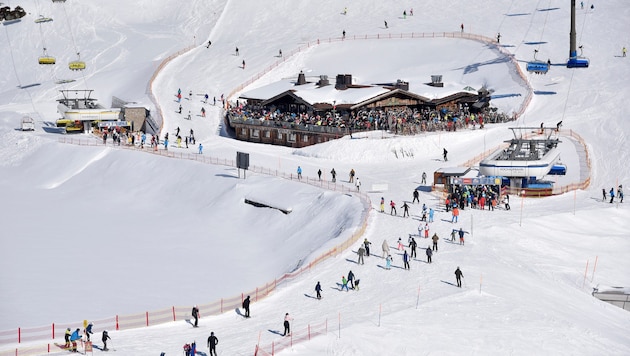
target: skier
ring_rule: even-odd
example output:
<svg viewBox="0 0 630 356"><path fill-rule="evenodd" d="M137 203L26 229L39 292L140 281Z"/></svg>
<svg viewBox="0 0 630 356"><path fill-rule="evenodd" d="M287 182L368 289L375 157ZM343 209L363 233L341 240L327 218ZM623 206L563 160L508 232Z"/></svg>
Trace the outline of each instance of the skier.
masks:
<svg viewBox="0 0 630 356"><path fill-rule="evenodd" d="M385 28L387 29L388 28L388 24L387 21L384 21Z"/></svg>
<svg viewBox="0 0 630 356"><path fill-rule="evenodd" d="M77 340L81 339L80 330L78 327L71 335L70 337L70 341L72 344L72 352L77 352Z"/></svg>
<svg viewBox="0 0 630 356"><path fill-rule="evenodd" d="M211 45L212 44L211 41L208 41L206 48L209 48Z"/></svg>
<svg viewBox="0 0 630 356"><path fill-rule="evenodd" d="M348 283L348 282L345 276L342 276L342 283L340 291L344 291L343 290L345 287L346 291L349 291L347 283Z"/></svg>
<svg viewBox="0 0 630 356"><path fill-rule="evenodd" d="M181 103L179 106L178 113L181 114L182 110L182 108Z"/></svg>
<svg viewBox="0 0 630 356"><path fill-rule="evenodd" d="M448 161L447 158L448 151L444 148L443 149L443 157L445 162Z"/></svg>
<svg viewBox="0 0 630 356"><path fill-rule="evenodd" d="M390 255L389 254L386 258L386 265L385 269L390 270L391 268L392 260L392 256Z"/></svg>
<svg viewBox="0 0 630 356"><path fill-rule="evenodd" d="M357 264L364 264L364 259L365 249L363 245L360 245L359 249L358 250L358 259Z"/></svg>
<svg viewBox="0 0 630 356"><path fill-rule="evenodd" d="M243 59L242 64L242 68L245 69L245 62Z"/></svg>
<svg viewBox="0 0 630 356"><path fill-rule="evenodd" d="M430 229L427 222L426 224L425 222L425 226L423 227L424 233L424 238L428 238L429 236L429 229Z"/></svg>
<svg viewBox="0 0 630 356"><path fill-rule="evenodd" d="M607 194L605 188L602 188L602 201L605 202L606 200Z"/></svg>
<svg viewBox="0 0 630 356"><path fill-rule="evenodd" d="M404 10L403 13L403 19L406 19L406 10Z"/></svg>
<svg viewBox="0 0 630 356"><path fill-rule="evenodd" d="M417 244L414 238L412 236L410 241L409 246L411 250L411 253L410 258L417 257L416 250Z"/></svg>
<svg viewBox="0 0 630 356"><path fill-rule="evenodd" d="M205 108L202 107L201 110L201 116L203 117L207 116L205 115L206 113Z"/></svg>
<svg viewBox="0 0 630 356"><path fill-rule="evenodd" d="M358 192L360 190L360 186L361 184L359 179L357 176L355 184L357 189Z"/></svg>
<svg viewBox="0 0 630 356"><path fill-rule="evenodd" d="M355 174L354 168L353 170L352 168L349 174L349 182L352 183L353 183Z"/></svg>
<svg viewBox="0 0 630 356"><path fill-rule="evenodd" d="M103 351L108 351L107 345L107 341L108 339L111 340L111 338L108 334L108 331L106 330L105 329L102 333L102 337L101 339L104 345L103 347Z"/></svg>
<svg viewBox="0 0 630 356"><path fill-rule="evenodd" d="M199 314L199 307L198 309L197 305L194 305L191 312L192 316L194 319L194 327L198 327L198 320L200 315Z"/></svg>
<svg viewBox="0 0 630 356"><path fill-rule="evenodd" d="M390 249L388 244L386 240L383 240L382 247L382 257L385 258L388 254L389 256Z"/></svg>
<svg viewBox="0 0 630 356"><path fill-rule="evenodd" d="M501 34L499 32L497 35L497 43L500 43Z"/></svg>
<svg viewBox="0 0 630 356"><path fill-rule="evenodd" d="M390 200L390 207L391 207L390 211L390 215L397 215L396 209L395 205L397 205L392 201L394 200Z"/></svg>
<svg viewBox="0 0 630 356"><path fill-rule="evenodd" d="M454 242L455 242L456 239L457 231L456 229L453 229L451 233L451 240L449 241Z"/></svg>
<svg viewBox="0 0 630 356"><path fill-rule="evenodd" d="M190 109L187 117L188 120L191 120L191 113Z"/></svg>
<svg viewBox="0 0 630 356"><path fill-rule="evenodd" d="M615 195L614 188L611 188L609 192L610 198L610 203L612 204L614 200Z"/></svg>
<svg viewBox="0 0 630 356"><path fill-rule="evenodd" d="M335 183L336 181L336 172L334 168L333 168L330 173L331 173L332 178L332 182Z"/></svg>
<svg viewBox="0 0 630 356"><path fill-rule="evenodd" d="M434 233L433 238L432 236L433 246L433 250L437 252L438 250L438 246L437 241L438 243L439 238L437 234L438 233Z"/></svg>
<svg viewBox="0 0 630 356"><path fill-rule="evenodd" d="M434 211L431 207L429 210L429 222L433 222L434 220Z"/></svg>
<svg viewBox="0 0 630 356"><path fill-rule="evenodd" d="M412 203L415 203L417 201L419 204L419 193L417 189L416 188L413 192L413 198Z"/></svg>
<svg viewBox="0 0 630 356"><path fill-rule="evenodd" d="M410 270L409 260L409 256L406 250L405 250L403 255L403 259L404 269Z"/></svg>
<svg viewBox="0 0 630 356"><path fill-rule="evenodd" d="M462 34L464 31L464 27L463 22L460 26Z"/></svg>
<svg viewBox="0 0 630 356"><path fill-rule="evenodd" d="M207 341L207 343L209 350L209 355L212 356L217 356L216 346L218 343L218 339L215 335L212 331Z"/></svg>
<svg viewBox="0 0 630 356"><path fill-rule="evenodd" d="M370 248L371 242L368 241L367 238L365 238L363 243L365 247L366 252L366 256L369 257L370 255Z"/></svg>
<svg viewBox="0 0 630 356"><path fill-rule="evenodd" d="M90 322L85 329L84 332L87 338L88 343L90 340L90 335L93 334L92 327L93 329L93 323Z"/></svg>
<svg viewBox="0 0 630 356"><path fill-rule="evenodd" d="M421 184L426 184L426 178L427 176L425 171L424 173L423 171L422 176Z"/></svg>
<svg viewBox="0 0 630 356"><path fill-rule="evenodd" d="M620 201L618 202L623 203L624 193L623 194L623 189L622 185L620 185L618 186L617 195Z"/></svg>
<svg viewBox="0 0 630 356"><path fill-rule="evenodd" d="M239 50L237 46L235 50L235 55L238 56L239 56Z"/></svg>
<svg viewBox="0 0 630 356"><path fill-rule="evenodd" d="M192 100L193 92L191 89L189 92L189 100Z"/></svg>
<svg viewBox="0 0 630 356"><path fill-rule="evenodd" d="M348 281L350 284L350 288L353 289L354 289L354 277L355 279L354 273L350 270L348 274Z"/></svg>
<svg viewBox="0 0 630 356"><path fill-rule="evenodd" d="M464 232L462 228L461 229L460 227L459 232L460 245L464 245Z"/></svg>
<svg viewBox="0 0 630 356"><path fill-rule="evenodd" d="M201 143L200 143L198 147L198 152L199 154L203 154L203 147Z"/></svg>
<svg viewBox="0 0 630 356"><path fill-rule="evenodd" d="M283 336L287 336L290 335L290 321L294 320L289 316L289 313L286 313L284 319L284 331Z"/></svg>
<svg viewBox="0 0 630 356"><path fill-rule="evenodd" d="M402 251L404 247L402 241L402 240L399 236L399 238L397 242L397 247L400 252L401 249Z"/></svg>
<svg viewBox="0 0 630 356"><path fill-rule="evenodd" d="M319 281L318 281L315 287L316 295L317 299L321 299L321 293L322 289Z"/></svg>
<svg viewBox="0 0 630 356"><path fill-rule="evenodd" d="M302 171L301 166L298 166L297 171L297 177L299 181L302 177Z"/></svg>
<svg viewBox="0 0 630 356"><path fill-rule="evenodd" d="M409 213L408 211L409 207L407 203L405 202L407 201L405 201L402 207L403 207L403 217L405 217L405 216L409 217Z"/></svg>
<svg viewBox="0 0 630 356"><path fill-rule="evenodd" d="M460 289L461 287L461 279L463 276L463 274L458 266L455 272L454 272L456 276L457 285Z"/></svg>
<svg viewBox="0 0 630 356"><path fill-rule="evenodd" d="M342 32L342 39L345 39L346 35L346 31L344 29Z"/></svg>
<svg viewBox="0 0 630 356"><path fill-rule="evenodd" d="M321 182L321 178L322 172L320 168L317 173L318 174L318 178Z"/></svg>
<svg viewBox="0 0 630 356"><path fill-rule="evenodd" d="M282 57L283 56L282 51L280 48L279 53L279 57Z"/></svg>
<svg viewBox="0 0 630 356"><path fill-rule="evenodd" d="M70 346L70 338L72 334L72 332L70 328L67 328L64 335L65 345L64 347L67 348L71 347Z"/></svg>
<svg viewBox="0 0 630 356"><path fill-rule="evenodd" d="M452 210L452 218L451 223L455 222L456 223L458 222L459 210L457 206L454 206Z"/></svg>
<svg viewBox="0 0 630 356"><path fill-rule="evenodd" d="M380 206L380 212L383 213L384 213L384 197L381 197Z"/></svg>
<svg viewBox="0 0 630 356"><path fill-rule="evenodd" d="M627 51L626 47L624 46L622 49L622 57L626 57Z"/></svg>
<svg viewBox="0 0 630 356"><path fill-rule="evenodd" d="M250 297L249 295L243 300L242 305L242 306L245 312L245 317L248 318L250 317Z"/></svg>
<svg viewBox="0 0 630 356"><path fill-rule="evenodd" d="M432 251L430 247L427 247L426 251L427 259L427 263L432 263Z"/></svg>

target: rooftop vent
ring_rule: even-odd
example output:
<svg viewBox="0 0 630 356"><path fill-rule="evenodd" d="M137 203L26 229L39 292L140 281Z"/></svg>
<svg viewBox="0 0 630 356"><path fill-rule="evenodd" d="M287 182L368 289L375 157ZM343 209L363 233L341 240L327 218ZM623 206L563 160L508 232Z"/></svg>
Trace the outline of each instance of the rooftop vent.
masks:
<svg viewBox="0 0 630 356"><path fill-rule="evenodd" d="M428 85L436 87L443 87L442 76L443 75L431 75L431 83L428 84Z"/></svg>
<svg viewBox="0 0 630 356"><path fill-rule="evenodd" d="M301 72L298 74L297 84L295 85L301 85L306 84L306 80L303 71L299 71Z"/></svg>

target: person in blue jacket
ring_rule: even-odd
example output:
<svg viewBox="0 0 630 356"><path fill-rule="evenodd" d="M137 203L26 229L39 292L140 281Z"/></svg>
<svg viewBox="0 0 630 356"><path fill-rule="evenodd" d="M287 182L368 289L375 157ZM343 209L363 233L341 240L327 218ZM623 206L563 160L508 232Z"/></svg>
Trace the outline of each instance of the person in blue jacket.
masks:
<svg viewBox="0 0 630 356"><path fill-rule="evenodd" d="M85 334L89 343L90 340L90 335L94 333L92 331L93 325L94 324L90 322L87 326L85 330Z"/></svg>
<svg viewBox="0 0 630 356"><path fill-rule="evenodd" d="M303 178L302 177L302 170L301 166L298 166L297 171L298 180L299 179Z"/></svg>
<svg viewBox="0 0 630 356"><path fill-rule="evenodd" d="M70 339L70 340L72 344L72 352L77 352L77 339L78 341L81 337L79 328L78 328L71 334Z"/></svg>
<svg viewBox="0 0 630 356"><path fill-rule="evenodd" d="M611 188L609 192L610 198L610 203L613 203L615 195L614 188Z"/></svg>

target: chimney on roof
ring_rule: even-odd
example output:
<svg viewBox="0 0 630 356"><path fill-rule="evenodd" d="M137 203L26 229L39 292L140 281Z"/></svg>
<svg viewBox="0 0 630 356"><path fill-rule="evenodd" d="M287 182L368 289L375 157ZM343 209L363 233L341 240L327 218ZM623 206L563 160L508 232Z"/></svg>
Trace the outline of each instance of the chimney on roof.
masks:
<svg viewBox="0 0 630 356"><path fill-rule="evenodd" d="M299 71L301 72L298 74L297 84L295 85L301 85L306 84L306 80L303 71Z"/></svg>
<svg viewBox="0 0 630 356"><path fill-rule="evenodd" d="M329 85L329 80L327 75L320 75L320 79L317 85L321 87Z"/></svg>
<svg viewBox="0 0 630 356"><path fill-rule="evenodd" d="M347 89L347 86L345 80L345 75L343 74L339 74L336 76L336 80L335 89L339 90L343 90Z"/></svg>
<svg viewBox="0 0 630 356"><path fill-rule="evenodd" d="M431 83L427 84L434 87L443 87L442 76L443 75L431 75Z"/></svg>
<svg viewBox="0 0 630 356"><path fill-rule="evenodd" d="M395 85L395 88L407 91L409 90L409 83L398 79Z"/></svg>

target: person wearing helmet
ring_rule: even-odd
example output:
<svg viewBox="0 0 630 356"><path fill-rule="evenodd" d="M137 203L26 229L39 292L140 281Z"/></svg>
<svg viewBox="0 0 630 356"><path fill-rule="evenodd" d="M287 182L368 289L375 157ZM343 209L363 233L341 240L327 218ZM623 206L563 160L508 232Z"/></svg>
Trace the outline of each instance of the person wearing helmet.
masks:
<svg viewBox="0 0 630 356"><path fill-rule="evenodd" d="M72 352L77 352L77 339L78 341L81 337L80 332L80 328L76 328L76 330L71 334L70 339L70 340L72 344Z"/></svg>
<svg viewBox="0 0 630 356"><path fill-rule="evenodd" d="M70 346L70 338L72 333L70 328L67 328L65 332L64 338L65 342L65 348L69 348Z"/></svg>
<svg viewBox="0 0 630 356"><path fill-rule="evenodd" d="M102 341L104 345L103 346L103 351L107 351L109 350L107 347L107 341L108 339L111 340L110 336L108 335L108 331L106 330L105 329L102 333Z"/></svg>

